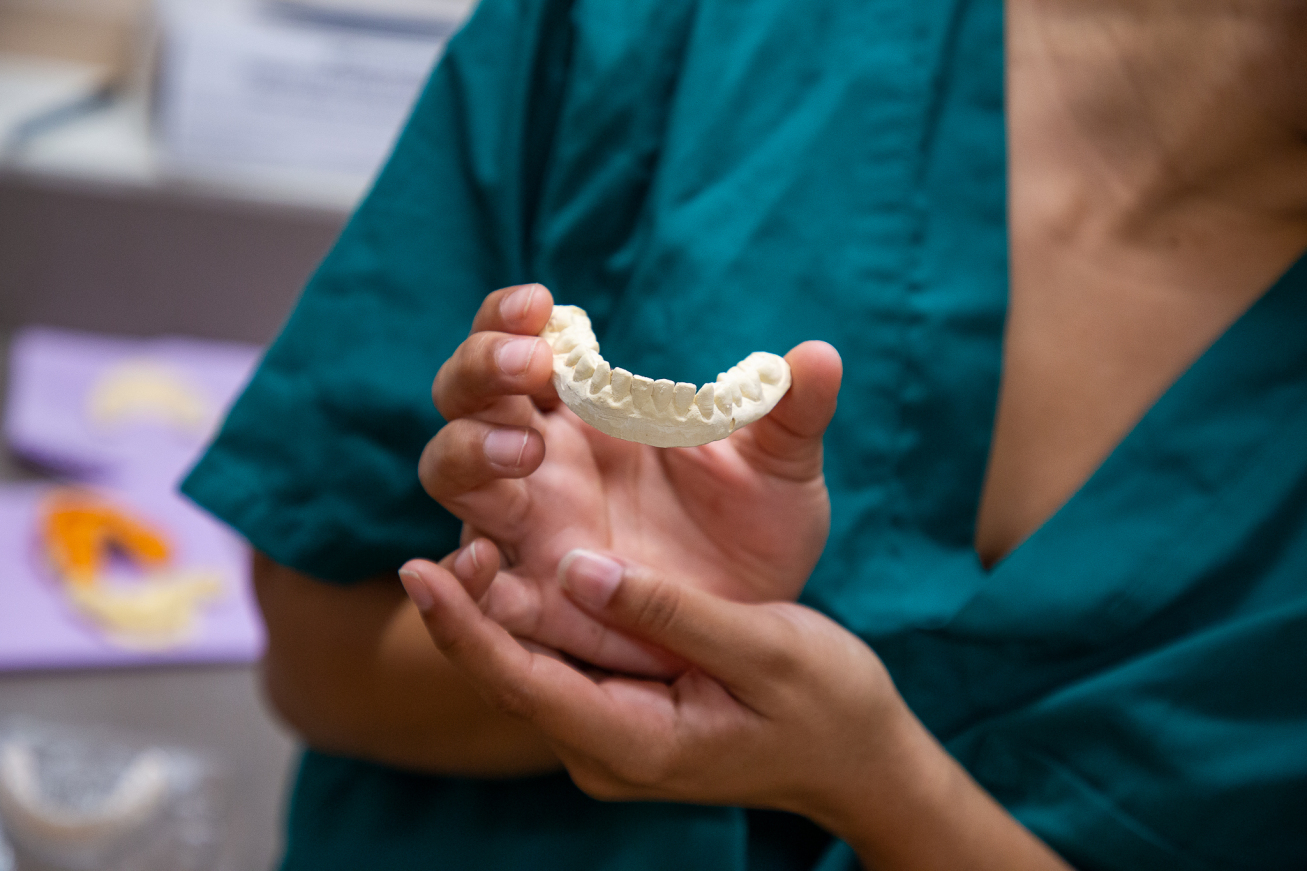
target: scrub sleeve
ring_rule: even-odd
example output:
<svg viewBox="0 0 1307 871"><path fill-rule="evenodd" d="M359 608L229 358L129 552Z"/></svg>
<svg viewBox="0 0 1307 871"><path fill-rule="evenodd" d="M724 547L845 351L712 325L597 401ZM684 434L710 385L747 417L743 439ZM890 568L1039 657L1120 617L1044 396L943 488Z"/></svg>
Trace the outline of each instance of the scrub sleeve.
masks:
<svg viewBox="0 0 1307 871"><path fill-rule="evenodd" d="M1170 393L1060 514L990 573L979 568L971 545L998 383L1007 281L1001 3L857 0L484 0L432 76L374 189L352 218L184 490L277 561L332 583L349 583L455 547L458 525L422 492L415 474L421 448L442 423L430 404L430 383L490 289L535 280L590 313L607 358L626 368L699 384L756 349L781 352L806 339L830 340L847 360L841 403L825 442L834 520L830 544L802 597L873 644L921 719L1020 819L1083 867L1303 867L1307 838L1285 820L1303 813L1305 697L1302 611L1307 475L1303 413L1304 369L1284 334L1302 324L1303 268L1297 268ZM587 799L562 775L495 783L425 776L307 751L291 799L285 869L750 869L853 868L851 854L807 822L785 814L656 804L606 804Z"/></svg>

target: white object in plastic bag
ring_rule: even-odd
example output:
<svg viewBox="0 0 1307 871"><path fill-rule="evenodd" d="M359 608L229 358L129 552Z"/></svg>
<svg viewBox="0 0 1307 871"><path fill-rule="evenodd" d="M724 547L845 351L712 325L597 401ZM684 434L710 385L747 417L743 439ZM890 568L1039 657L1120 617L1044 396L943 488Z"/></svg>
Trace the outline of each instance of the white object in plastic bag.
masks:
<svg viewBox="0 0 1307 871"><path fill-rule="evenodd" d="M17 870L71 871L197 871L218 867L226 821L225 790L220 773L213 763L190 751L149 745L135 746L89 731L53 726L28 725L0 732L0 823L12 844Z"/></svg>

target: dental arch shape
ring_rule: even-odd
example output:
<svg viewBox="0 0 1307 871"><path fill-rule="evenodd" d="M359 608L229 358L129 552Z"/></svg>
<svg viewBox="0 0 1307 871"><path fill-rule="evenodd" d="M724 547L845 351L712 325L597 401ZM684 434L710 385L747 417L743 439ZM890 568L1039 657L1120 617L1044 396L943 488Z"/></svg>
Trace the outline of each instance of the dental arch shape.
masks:
<svg viewBox="0 0 1307 871"><path fill-rule="evenodd" d="M16 738L0 743L0 810L10 834L31 846L51 850L102 849L143 827L161 810L171 790L167 752L156 747L142 751L120 775L109 793L92 808L73 809L47 797L41 787L36 752L29 744Z"/></svg>
<svg viewBox="0 0 1307 871"><path fill-rule="evenodd" d="M653 380L612 366L599 354L599 346L586 311L576 306L555 306L549 321L540 335L553 349L553 383L560 398L578 417L608 435L657 447L696 446L727 437L736 430L767 415L791 386L791 370L783 358L767 352L755 352L702 387L685 382L675 383L666 379Z"/></svg>

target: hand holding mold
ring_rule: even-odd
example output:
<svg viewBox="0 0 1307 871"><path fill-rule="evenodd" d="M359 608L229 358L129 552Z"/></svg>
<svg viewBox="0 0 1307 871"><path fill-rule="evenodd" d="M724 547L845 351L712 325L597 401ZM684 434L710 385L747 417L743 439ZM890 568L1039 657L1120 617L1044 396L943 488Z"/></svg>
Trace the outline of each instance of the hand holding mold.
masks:
<svg viewBox="0 0 1307 871"><path fill-rule="evenodd" d="M651 566L671 566L709 592L737 601L794 600L822 552L829 526L829 502L822 472L822 436L834 410L842 370L838 354L824 342L803 342L784 358L754 354L712 386L711 401L705 388L696 389L688 408L683 396L693 385L667 387L650 379L647 402L640 385L627 397L612 377L592 393L595 377L577 379L577 364L600 366L586 356L594 339L567 328L580 322L579 310L554 306L549 292L537 284L491 293L475 318L471 334L442 367L432 388L436 406L448 422L427 445L418 471L426 491L465 523L462 552L446 566L458 575L490 578L477 593L482 610L520 639L552 648L610 670L653 675L673 673L679 664L665 652L605 627L563 595L555 580L560 559L574 548L600 549ZM590 425L560 401L555 383L572 404L587 403L582 412L630 438L690 446L661 448L613 437ZM568 350L557 344L563 334L578 339ZM586 347L570 365L567 359L584 343ZM585 383L582 397L567 386Z"/></svg>

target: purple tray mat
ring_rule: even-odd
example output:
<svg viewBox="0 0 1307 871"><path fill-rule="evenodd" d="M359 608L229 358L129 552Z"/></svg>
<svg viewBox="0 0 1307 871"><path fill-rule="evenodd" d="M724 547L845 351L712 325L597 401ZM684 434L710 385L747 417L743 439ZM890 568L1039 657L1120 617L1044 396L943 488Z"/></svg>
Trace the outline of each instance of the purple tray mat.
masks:
<svg viewBox="0 0 1307 871"><path fill-rule="evenodd" d="M221 572L227 589L221 598L203 608L198 632L184 644L159 651L136 651L115 645L64 602L59 583L50 575L40 555L36 529L38 503L54 484L0 485L0 671L184 663L250 662L260 657L265 639L250 585L248 549L240 538L175 492L176 483L206 444L209 432L184 434L157 424L137 424L107 433L98 431L85 417L87 390L108 367L129 359L149 359L173 367L202 393L213 409L215 424L247 379L258 358L258 348L187 339L132 340L32 327L17 335L12 343L4 432L14 454L53 471L70 483L93 483L98 491L169 530L180 566L213 567Z"/></svg>
<svg viewBox="0 0 1307 871"><path fill-rule="evenodd" d="M264 638L248 577L248 550L241 540L177 494L153 491L136 493L119 490L98 490L113 501L169 530L179 564L220 570L225 588L220 598L202 608L198 632L183 644L160 651L140 651L123 648L105 639L97 627L80 616L64 601L61 586L45 566L37 535L37 511L41 498L54 488L49 485L16 485L0 488L0 671L191 662L249 662L262 653Z"/></svg>
<svg viewBox="0 0 1307 871"><path fill-rule="evenodd" d="M44 328L28 328L15 335L10 352L10 374L3 432L12 452L28 461L79 480L121 480L135 483L147 478L170 486L198 455L258 361L258 347L182 338L135 340ZM105 430L95 427L86 415L90 388L112 365L144 359L168 367L195 389L210 412L210 428L196 432L181 432L161 424L140 422Z"/></svg>

